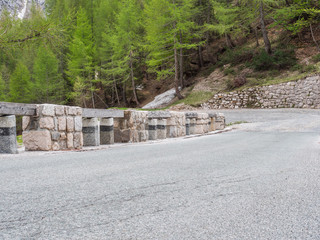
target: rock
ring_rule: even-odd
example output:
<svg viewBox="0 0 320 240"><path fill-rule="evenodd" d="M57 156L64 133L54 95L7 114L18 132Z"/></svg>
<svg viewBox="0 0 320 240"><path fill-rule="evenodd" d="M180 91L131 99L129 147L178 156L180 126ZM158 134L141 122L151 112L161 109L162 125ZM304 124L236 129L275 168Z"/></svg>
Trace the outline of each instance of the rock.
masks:
<svg viewBox="0 0 320 240"><path fill-rule="evenodd" d="M37 131L32 130L32 131L23 132L23 137L25 148L28 151L48 151L52 149L52 144L51 135L49 130Z"/></svg>
<svg viewBox="0 0 320 240"><path fill-rule="evenodd" d="M40 120L39 125L41 129L45 129L52 130L55 128L54 119L51 117L44 117L40 118Z"/></svg>
<svg viewBox="0 0 320 240"><path fill-rule="evenodd" d="M175 89L173 88L155 97L155 99L151 102L144 106L143 105L143 109L153 109L157 108L166 107L175 97L176 96Z"/></svg>

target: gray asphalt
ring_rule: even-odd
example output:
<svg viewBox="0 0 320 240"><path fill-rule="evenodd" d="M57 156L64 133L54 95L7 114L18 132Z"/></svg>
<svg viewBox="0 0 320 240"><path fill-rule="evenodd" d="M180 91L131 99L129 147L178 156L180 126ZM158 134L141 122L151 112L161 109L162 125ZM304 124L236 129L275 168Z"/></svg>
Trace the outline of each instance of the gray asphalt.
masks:
<svg viewBox="0 0 320 240"><path fill-rule="evenodd" d="M228 132L199 137L167 140L161 142L129 145L118 145L105 149L92 151L57 153L26 153L19 155L0 155L0 239L207 239L320 239L320 110L301 110L281 109L279 110L245 110L223 111L229 122L243 121L252 122L230 126L234 129Z"/></svg>

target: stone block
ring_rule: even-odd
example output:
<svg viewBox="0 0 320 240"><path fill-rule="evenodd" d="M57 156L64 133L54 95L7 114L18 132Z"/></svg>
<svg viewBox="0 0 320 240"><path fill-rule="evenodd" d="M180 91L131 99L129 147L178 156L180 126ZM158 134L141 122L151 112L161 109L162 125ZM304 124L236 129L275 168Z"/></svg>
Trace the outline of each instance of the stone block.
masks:
<svg viewBox="0 0 320 240"><path fill-rule="evenodd" d="M52 140L54 141L58 141L60 138L60 133L58 132L52 132L51 135Z"/></svg>
<svg viewBox="0 0 320 240"><path fill-rule="evenodd" d="M40 115L38 116L51 116L51 117L55 116L55 105L49 104L41 104L43 105L39 105L39 109L38 111Z"/></svg>
<svg viewBox="0 0 320 240"><path fill-rule="evenodd" d="M83 121L83 126L82 130L83 134L83 145L86 146L99 146L100 144L100 124L98 120L98 118L84 118Z"/></svg>
<svg viewBox="0 0 320 240"><path fill-rule="evenodd" d="M39 125L40 129L44 129L53 130L55 127L54 121L53 117L41 117L39 123Z"/></svg>
<svg viewBox="0 0 320 240"><path fill-rule="evenodd" d="M55 151L59 151L60 150L60 146L58 142L54 142L52 146L52 150Z"/></svg>
<svg viewBox="0 0 320 240"><path fill-rule="evenodd" d="M24 144L26 151L47 151L52 150L52 145L51 134L49 130L45 130L39 131L31 130L33 131L27 131L23 132L23 138Z"/></svg>
<svg viewBox="0 0 320 240"><path fill-rule="evenodd" d="M158 119L157 122L157 139L165 139L166 137L166 120L164 119Z"/></svg>
<svg viewBox="0 0 320 240"><path fill-rule="evenodd" d="M0 153L6 153L13 154L17 153L16 131L16 118L13 114L12 116L8 116L0 117Z"/></svg>
<svg viewBox="0 0 320 240"><path fill-rule="evenodd" d="M65 132L61 132L60 135L60 140L65 140L67 137Z"/></svg>
<svg viewBox="0 0 320 240"><path fill-rule="evenodd" d="M149 140L156 140L157 138L157 119L149 119L148 124L148 130L149 136Z"/></svg>
<svg viewBox="0 0 320 240"><path fill-rule="evenodd" d="M81 132L77 132L75 133L74 134L74 138L73 140L74 144L74 148L77 149L81 149L83 145L83 133Z"/></svg>
<svg viewBox="0 0 320 240"><path fill-rule="evenodd" d="M114 128L113 126L114 122L113 118L102 118L100 122L100 143L101 145L110 144L114 144Z"/></svg>
<svg viewBox="0 0 320 240"><path fill-rule="evenodd" d="M23 116L22 119L22 130L25 131L29 126L31 119L31 117L29 116Z"/></svg>
<svg viewBox="0 0 320 240"><path fill-rule="evenodd" d="M60 117L58 117L58 130L61 131L66 131L67 127L66 117L64 116Z"/></svg>
<svg viewBox="0 0 320 240"><path fill-rule="evenodd" d="M186 121L186 135L190 135L190 118L187 118Z"/></svg>
<svg viewBox="0 0 320 240"><path fill-rule="evenodd" d="M74 119L74 130L77 132L81 132L82 130L82 117L80 116L76 116Z"/></svg>
<svg viewBox="0 0 320 240"><path fill-rule="evenodd" d="M69 116L66 118L67 126L67 131L70 132L74 132L74 117Z"/></svg>
<svg viewBox="0 0 320 240"><path fill-rule="evenodd" d="M69 149L73 149L74 147L74 141L73 143L74 138L73 133L67 133L67 148Z"/></svg>
<svg viewBox="0 0 320 240"><path fill-rule="evenodd" d="M55 110L56 116L60 116L65 115L65 106L61 106L57 105L56 107L55 105Z"/></svg>
<svg viewBox="0 0 320 240"><path fill-rule="evenodd" d="M70 106L66 107L66 115L72 116L76 116L78 113L78 107L68 107Z"/></svg>

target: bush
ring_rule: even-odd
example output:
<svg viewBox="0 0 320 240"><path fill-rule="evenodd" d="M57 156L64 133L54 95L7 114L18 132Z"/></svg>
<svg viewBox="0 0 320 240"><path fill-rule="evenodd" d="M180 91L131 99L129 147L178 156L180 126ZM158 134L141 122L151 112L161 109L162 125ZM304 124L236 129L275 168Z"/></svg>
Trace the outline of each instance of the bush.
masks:
<svg viewBox="0 0 320 240"><path fill-rule="evenodd" d="M247 83L247 79L245 74L242 74L235 76L233 80L229 79L228 79L226 83L227 83L227 87L229 90L233 90L234 88L238 88L246 84Z"/></svg>
<svg viewBox="0 0 320 240"><path fill-rule="evenodd" d="M320 62L320 54L316 54L318 55L314 55L312 58L312 59L315 63Z"/></svg>
<svg viewBox="0 0 320 240"><path fill-rule="evenodd" d="M295 53L293 49L276 49L272 55L267 54L264 50L254 57L251 65L254 69L258 71L273 70L287 69L295 65L296 65L297 60L295 56Z"/></svg>
<svg viewBox="0 0 320 240"><path fill-rule="evenodd" d="M222 56L220 60L219 65L222 66L226 64L230 64L233 66L250 61L253 58L254 54L254 50L252 49L246 48L242 48L238 49L236 48L234 49L228 49Z"/></svg>

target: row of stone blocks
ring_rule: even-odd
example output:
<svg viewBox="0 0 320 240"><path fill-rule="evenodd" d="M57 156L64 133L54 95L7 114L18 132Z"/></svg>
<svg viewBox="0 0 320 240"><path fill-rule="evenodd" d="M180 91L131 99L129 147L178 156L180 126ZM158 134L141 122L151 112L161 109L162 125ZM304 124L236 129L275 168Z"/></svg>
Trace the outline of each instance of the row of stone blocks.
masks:
<svg viewBox="0 0 320 240"><path fill-rule="evenodd" d="M156 112L138 111L131 110L125 111L123 118L82 118L82 108L56 105L44 104L37 106L36 115L23 117L22 122L24 147L28 151L52 151L74 149L80 149L84 146L96 146L108 144L112 144L115 142L142 142L152 140L178 137L193 134L203 134L215 130L223 129L225 126L225 120L223 115L210 113L198 113L194 112L190 113L160 111ZM16 121L15 116L0 117L0 153L17 153L16 132Z"/></svg>
<svg viewBox="0 0 320 240"><path fill-rule="evenodd" d="M195 134L204 134L216 130L221 130L225 128L225 119L222 114L189 112L188 113L180 112L157 112L135 111L125 111L124 118L115 119L114 124L114 130L115 142L145 142L143 141L180 137Z"/></svg>

